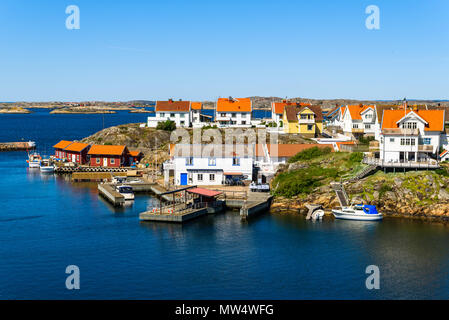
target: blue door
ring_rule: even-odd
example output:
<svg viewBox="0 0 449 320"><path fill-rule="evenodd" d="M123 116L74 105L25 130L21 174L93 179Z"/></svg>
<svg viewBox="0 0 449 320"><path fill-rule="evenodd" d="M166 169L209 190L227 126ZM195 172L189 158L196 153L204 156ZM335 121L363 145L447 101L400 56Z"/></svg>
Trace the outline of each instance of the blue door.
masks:
<svg viewBox="0 0 449 320"><path fill-rule="evenodd" d="M187 185L187 173L181 173L180 179L181 183L180 184L184 186L185 185Z"/></svg>

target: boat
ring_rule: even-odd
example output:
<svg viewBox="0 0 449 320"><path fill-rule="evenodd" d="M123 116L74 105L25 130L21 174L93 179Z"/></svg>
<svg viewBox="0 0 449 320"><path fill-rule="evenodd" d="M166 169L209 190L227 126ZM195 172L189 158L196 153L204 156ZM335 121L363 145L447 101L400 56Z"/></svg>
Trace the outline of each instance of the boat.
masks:
<svg viewBox="0 0 449 320"><path fill-rule="evenodd" d="M116 191L120 193L120 194L124 196L125 201L132 200L135 198L132 187L128 185L122 185L120 186L116 186Z"/></svg>
<svg viewBox="0 0 449 320"><path fill-rule="evenodd" d="M377 211L376 205L370 205L358 204L347 207L343 207L340 209L333 209L332 212L336 219L354 220L367 221L377 221L383 219L383 215Z"/></svg>
<svg viewBox="0 0 449 320"><path fill-rule="evenodd" d="M29 168L39 168L41 164L42 158L38 153L34 152L35 153L29 153L28 155L28 159L27 161Z"/></svg>
<svg viewBox="0 0 449 320"><path fill-rule="evenodd" d="M313 212L311 216L312 220L319 220L323 219L325 212L323 211L325 210L319 209Z"/></svg>
<svg viewBox="0 0 449 320"><path fill-rule="evenodd" d="M47 158L46 160L42 160L40 164L40 171L43 173L53 173L55 171L55 167Z"/></svg>

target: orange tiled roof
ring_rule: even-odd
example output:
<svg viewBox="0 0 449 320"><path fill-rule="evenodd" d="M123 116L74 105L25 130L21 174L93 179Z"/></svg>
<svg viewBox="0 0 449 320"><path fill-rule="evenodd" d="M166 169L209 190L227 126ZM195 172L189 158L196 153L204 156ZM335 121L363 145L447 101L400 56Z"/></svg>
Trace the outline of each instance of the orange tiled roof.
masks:
<svg viewBox="0 0 449 320"><path fill-rule="evenodd" d="M370 108L373 108L374 111L374 106L370 105L348 105L347 107L351 117L354 120L362 120L361 113L366 110Z"/></svg>
<svg viewBox="0 0 449 320"><path fill-rule="evenodd" d="M141 152L138 150L131 150L130 152L129 150L129 155L133 156L134 157L140 156L139 155L143 152Z"/></svg>
<svg viewBox="0 0 449 320"><path fill-rule="evenodd" d="M419 110L415 111L407 110L406 114L413 112L416 114L428 123L425 127L425 131L444 131L444 110ZM384 110L383 118L382 123L382 129L395 129L399 128L397 122L403 118L405 114L404 110Z"/></svg>
<svg viewBox="0 0 449 320"><path fill-rule="evenodd" d="M64 149L66 151L80 152L89 146L89 144L82 143L76 142L74 142Z"/></svg>
<svg viewBox="0 0 449 320"><path fill-rule="evenodd" d="M191 105L191 109L194 110L201 110L202 108L202 103L200 102L192 102Z"/></svg>
<svg viewBox="0 0 449 320"><path fill-rule="evenodd" d="M158 101L156 102L155 111L164 111L171 112L169 111L178 112L189 112L190 110L190 101L177 101L170 100L166 101Z"/></svg>
<svg viewBox="0 0 449 320"><path fill-rule="evenodd" d="M274 108L274 112L277 114L283 114L285 106L290 106L288 105L297 106L309 106L312 104L303 102L298 103L296 102L290 102L284 101L282 102L273 102Z"/></svg>
<svg viewBox="0 0 449 320"><path fill-rule="evenodd" d="M252 111L252 107L250 98L236 98L232 99L226 98L219 98L217 102L216 112L250 112Z"/></svg>
<svg viewBox="0 0 449 320"><path fill-rule="evenodd" d="M61 140L61 141L57 143L57 144L53 146L53 148L58 149L63 149L67 147L68 146L74 142L71 141Z"/></svg>
<svg viewBox="0 0 449 320"><path fill-rule="evenodd" d="M125 152L126 148L126 146L122 145L92 145L92 146L88 153L90 155L121 155Z"/></svg>

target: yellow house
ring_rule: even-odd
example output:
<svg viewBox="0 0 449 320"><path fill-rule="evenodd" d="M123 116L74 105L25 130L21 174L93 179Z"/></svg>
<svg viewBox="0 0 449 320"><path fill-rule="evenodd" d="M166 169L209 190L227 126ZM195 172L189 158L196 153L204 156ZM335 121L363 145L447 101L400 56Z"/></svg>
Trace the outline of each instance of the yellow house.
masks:
<svg viewBox="0 0 449 320"><path fill-rule="evenodd" d="M284 125L284 133L298 133L308 137L315 137L322 133L323 127L323 118L321 110L321 107L317 106L286 106L284 109L283 119Z"/></svg>

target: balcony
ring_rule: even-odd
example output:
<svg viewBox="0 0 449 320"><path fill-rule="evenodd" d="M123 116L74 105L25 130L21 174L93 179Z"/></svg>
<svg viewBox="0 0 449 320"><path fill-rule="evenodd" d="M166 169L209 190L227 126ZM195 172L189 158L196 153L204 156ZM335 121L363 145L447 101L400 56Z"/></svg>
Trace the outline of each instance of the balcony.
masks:
<svg viewBox="0 0 449 320"><path fill-rule="evenodd" d="M418 145L418 151L425 152L433 152L433 146L431 145L425 145L422 144Z"/></svg>
<svg viewBox="0 0 449 320"><path fill-rule="evenodd" d="M306 119L299 118L298 123L301 124L313 124L315 123L315 119L314 118Z"/></svg>
<svg viewBox="0 0 449 320"><path fill-rule="evenodd" d="M364 129L362 128L352 128L352 133L355 134L362 134L364 133Z"/></svg>
<svg viewBox="0 0 449 320"><path fill-rule="evenodd" d="M383 129L382 132L385 135L393 135L412 136L418 136L419 134L419 130L417 129L406 129L396 128L394 129Z"/></svg>

